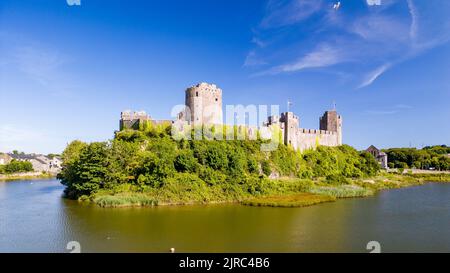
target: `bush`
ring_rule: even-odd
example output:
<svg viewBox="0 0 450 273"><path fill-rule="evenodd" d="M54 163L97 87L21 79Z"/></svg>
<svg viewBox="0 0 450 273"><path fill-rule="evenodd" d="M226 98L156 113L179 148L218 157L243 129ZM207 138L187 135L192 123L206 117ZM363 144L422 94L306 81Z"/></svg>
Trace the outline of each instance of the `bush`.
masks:
<svg viewBox="0 0 450 273"><path fill-rule="evenodd" d="M198 162L193 153L191 150L182 150L177 156L174 163L175 169L179 172L195 172L198 164Z"/></svg>
<svg viewBox="0 0 450 273"><path fill-rule="evenodd" d="M329 175L326 177L326 181L328 184L337 185L341 185L350 184L350 182L345 176L341 175L340 175L332 174L334 175Z"/></svg>
<svg viewBox="0 0 450 273"><path fill-rule="evenodd" d="M272 172L270 164L270 162L266 160L264 160L263 162L262 160L261 166L262 172L267 176L269 176Z"/></svg>
<svg viewBox="0 0 450 273"><path fill-rule="evenodd" d="M4 173L9 174L24 172L29 172L33 171L33 167L31 162L25 161L12 160L12 161L5 165L1 165L0 168L0 173Z"/></svg>

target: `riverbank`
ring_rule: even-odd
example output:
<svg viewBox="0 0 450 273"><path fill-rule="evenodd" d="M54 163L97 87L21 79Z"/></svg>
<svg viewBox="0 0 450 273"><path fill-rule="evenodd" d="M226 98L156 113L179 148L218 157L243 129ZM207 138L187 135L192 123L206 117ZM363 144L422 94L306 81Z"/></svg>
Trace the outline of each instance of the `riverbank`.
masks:
<svg viewBox="0 0 450 273"><path fill-rule="evenodd" d="M396 174L384 172L375 177L364 179L349 179L344 183L331 182L324 178L315 180L288 178L266 181L266 185L258 185L264 189L264 194L257 192L234 192L230 194L214 186L202 189L192 189L172 188L140 190L134 186L128 185L112 190L102 190L90 196L83 196L78 200L92 203L102 207L131 207L177 205L209 204L226 203L240 203L244 205L255 206L288 207L299 207L308 206L325 202L332 202L340 198L350 198L371 196L382 190L421 185L427 182L450 182L450 174L442 173L436 174L432 173L410 174Z"/></svg>
<svg viewBox="0 0 450 273"><path fill-rule="evenodd" d="M42 179L46 179L55 178L57 174L53 174L44 172L26 172L24 173L4 174L0 174L0 182L4 182L20 180L29 180Z"/></svg>

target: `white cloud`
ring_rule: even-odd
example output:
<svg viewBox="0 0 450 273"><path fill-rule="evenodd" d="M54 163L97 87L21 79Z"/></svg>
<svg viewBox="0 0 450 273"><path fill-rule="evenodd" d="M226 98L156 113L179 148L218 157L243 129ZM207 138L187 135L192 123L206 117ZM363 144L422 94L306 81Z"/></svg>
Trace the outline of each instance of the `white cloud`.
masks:
<svg viewBox="0 0 450 273"><path fill-rule="evenodd" d="M331 66L344 61L345 57L339 49L326 45L322 45L316 50L307 54L296 62L295 63L283 65L279 67L279 72L290 72L297 71L309 68L315 68Z"/></svg>
<svg viewBox="0 0 450 273"><path fill-rule="evenodd" d="M366 87L366 86L370 85L379 77L388 69L390 68L391 64L387 63L389 64L385 64L378 67L374 70L368 73L365 77L365 78L358 88Z"/></svg>
<svg viewBox="0 0 450 273"><path fill-rule="evenodd" d="M266 64L266 62L258 58L254 51L250 51L247 55L245 60L244 62L244 66L255 66L262 65Z"/></svg>
<svg viewBox="0 0 450 273"><path fill-rule="evenodd" d="M414 41L416 40L418 32L418 13L416 8L412 0L407 0L408 7L411 17L411 23L410 30L409 35L410 33L410 38Z"/></svg>
<svg viewBox="0 0 450 273"><path fill-rule="evenodd" d="M405 44L409 42L409 33L408 35L409 27L406 21L393 16L389 16L381 14L369 14L369 15L356 18L352 24L350 24L348 30L358 35L362 38L368 43L379 43L387 45L392 44L404 43Z"/></svg>
<svg viewBox="0 0 450 273"><path fill-rule="evenodd" d="M258 46L258 47L262 48L266 46L267 44L260 39L255 37L253 37L252 42Z"/></svg>
<svg viewBox="0 0 450 273"><path fill-rule="evenodd" d="M269 1L269 4L267 6L267 15L262 19L261 26L265 28L270 28L284 26L293 24L304 20L308 18L315 13L319 11L322 6L322 0L295 0L291 1Z"/></svg>
<svg viewBox="0 0 450 273"><path fill-rule="evenodd" d="M306 69L318 68L327 67L344 62L349 60L346 55L342 54L341 50L335 47L324 44L313 51L308 53L297 61L292 63L289 63L277 66L264 71L253 74L255 77L267 75L273 75L283 73L300 71Z"/></svg>
<svg viewBox="0 0 450 273"><path fill-rule="evenodd" d="M11 46L2 52L1 56L7 64L9 69L16 69L23 73L23 80L27 80L34 84L40 84L49 95L60 97L71 97L75 94L74 90L77 86L73 79L74 75L69 73L68 68L68 64L73 61L73 58L58 51L35 42L25 41L14 39L14 36L6 37L0 36L0 43L8 40ZM6 66L0 66L3 68Z"/></svg>
<svg viewBox="0 0 450 273"><path fill-rule="evenodd" d="M15 59L18 66L20 70L28 75L28 76L44 85L48 85L60 70L61 66L65 63L65 59L58 53L53 51L49 51L30 46L18 47L15 53Z"/></svg>
<svg viewBox="0 0 450 273"><path fill-rule="evenodd" d="M365 111L366 114L375 115L390 115L399 113L399 111L397 110L369 110Z"/></svg>
<svg viewBox="0 0 450 273"><path fill-rule="evenodd" d="M366 114L375 115L389 115L396 114L409 109L412 109L413 107L409 105L402 104L398 104L391 107L389 107L384 109L374 110L366 110L365 112Z"/></svg>

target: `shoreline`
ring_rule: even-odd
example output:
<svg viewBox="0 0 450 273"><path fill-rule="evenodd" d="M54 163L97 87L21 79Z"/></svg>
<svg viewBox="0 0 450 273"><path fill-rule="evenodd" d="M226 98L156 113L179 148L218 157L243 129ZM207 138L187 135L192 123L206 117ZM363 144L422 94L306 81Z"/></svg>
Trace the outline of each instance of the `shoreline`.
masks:
<svg viewBox="0 0 450 273"><path fill-rule="evenodd" d="M309 190L267 195L258 195L236 196L236 198L227 200L205 200L201 201L189 199L189 196L185 196L181 194L177 196L178 200L168 200L161 197L158 192L146 193L129 191L119 192L102 192L87 196L78 199L79 202L88 203L105 208L155 207L160 206L179 206L202 205L229 204L237 203L242 205L255 206L280 207L301 207L310 206L326 202L333 202L339 199L350 198L360 198L372 196L383 190L396 189L439 182L446 183L450 183L450 173L444 173L398 174L394 174L386 172L372 178L352 180L350 184L340 185L333 185L327 184L321 179L312 181L313 185ZM293 183L298 180L292 178L282 178L285 183Z"/></svg>
<svg viewBox="0 0 450 273"><path fill-rule="evenodd" d="M56 174L47 173L41 172L28 172L26 173L5 174L0 174L0 183L3 182L8 182L22 180L30 180L49 179L56 178Z"/></svg>

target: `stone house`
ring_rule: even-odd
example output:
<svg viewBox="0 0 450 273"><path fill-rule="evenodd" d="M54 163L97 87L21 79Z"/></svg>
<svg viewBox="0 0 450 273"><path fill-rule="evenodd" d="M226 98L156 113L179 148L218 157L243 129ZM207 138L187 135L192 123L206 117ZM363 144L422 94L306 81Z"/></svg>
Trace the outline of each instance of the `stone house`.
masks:
<svg viewBox="0 0 450 273"><path fill-rule="evenodd" d="M5 165L9 163L12 159L9 155L4 153L0 153L0 165Z"/></svg>
<svg viewBox="0 0 450 273"><path fill-rule="evenodd" d="M54 173L54 174L58 173L61 169L61 165L62 161L58 156L50 157L45 155L37 154L9 154L9 156L13 159L20 161L27 161L31 163L34 171L41 172Z"/></svg>
<svg viewBox="0 0 450 273"><path fill-rule="evenodd" d="M380 164L382 169L388 169L388 158L387 154L383 152L374 146L372 145L365 151L373 155L375 158Z"/></svg>

